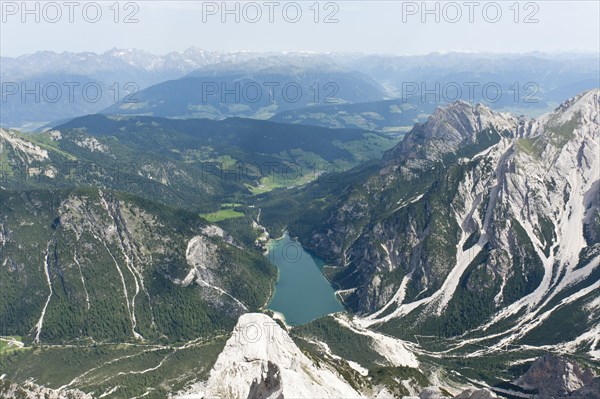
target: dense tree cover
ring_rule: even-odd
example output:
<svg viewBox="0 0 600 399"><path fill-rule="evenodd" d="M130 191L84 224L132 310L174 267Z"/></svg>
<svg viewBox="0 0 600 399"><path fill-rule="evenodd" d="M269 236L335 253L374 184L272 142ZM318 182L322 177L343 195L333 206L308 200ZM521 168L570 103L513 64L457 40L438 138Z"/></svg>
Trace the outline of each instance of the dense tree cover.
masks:
<svg viewBox="0 0 600 399"><path fill-rule="evenodd" d="M7 238L2 248L0 267L0 334L22 336L31 341L37 334L37 324L45 307L42 330L39 337L42 342L65 342L87 336L100 341L130 341L134 339L134 331L149 340L187 340L232 328L241 310L230 298L209 287L184 286L177 282L186 276L190 268L185 258L187 243L207 224L197 214L118 192L100 192L96 189L79 189L51 192L44 190L31 191L21 194L1 191L0 224ZM266 304L276 277L276 270L255 246L249 232L232 224L232 233L236 238L238 229L245 240L230 244L217 237L206 239L214 243L214 256L218 264L214 277L221 288L243 302L251 312ZM244 218L243 223L249 226L252 220Z"/></svg>
<svg viewBox="0 0 600 399"><path fill-rule="evenodd" d="M292 336L306 337L319 340L327 343L334 352L345 359L351 360L366 366L374 365L386 361L383 357L372 348L372 338L358 334L341 325L331 316L325 316L305 325L292 328Z"/></svg>

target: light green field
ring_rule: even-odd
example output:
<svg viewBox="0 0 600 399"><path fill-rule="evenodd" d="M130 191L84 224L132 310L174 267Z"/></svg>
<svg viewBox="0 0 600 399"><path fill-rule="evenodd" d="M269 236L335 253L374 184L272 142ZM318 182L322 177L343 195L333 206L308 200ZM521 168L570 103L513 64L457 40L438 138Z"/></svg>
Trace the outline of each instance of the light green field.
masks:
<svg viewBox="0 0 600 399"><path fill-rule="evenodd" d="M242 204L236 203L222 203L220 206L220 208L234 208L242 206Z"/></svg>
<svg viewBox="0 0 600 399"><path fill-rule="evenodd" d="M310 182L318 177L315 173L307 173L302 176L296 178L290 179L285 179L278 176L274 177L263 177L260 181L260 185L258 186L246 185L252 194L256 195L271 191L277 188L289 188L299 186L301 186Z"/></svg>
<svg viewBox="0 0 600 399"><path fill-rule="evenodd" d="M244 213L236 211L230 208L228 209L222 209L218 211L210 213L202 214L200 216L210 222L217 222L225 220L234 218L243 217Z"/></svg>
<svg viewBox="0 0 600 399"><path fill-rule="evenodd" d="M273 186L262 185L258 186L254 186L247 184L246 183L246 187L250 190L253 195L258 195L263 193L268 192L277 187Z"/></svg>

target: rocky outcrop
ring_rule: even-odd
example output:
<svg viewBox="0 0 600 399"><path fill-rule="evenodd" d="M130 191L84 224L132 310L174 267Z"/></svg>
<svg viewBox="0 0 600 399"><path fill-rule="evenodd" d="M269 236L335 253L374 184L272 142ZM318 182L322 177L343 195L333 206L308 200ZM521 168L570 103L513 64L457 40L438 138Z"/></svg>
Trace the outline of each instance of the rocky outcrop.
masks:
<svg viewBox="0 0 600 399"><path fill-rule="evenodd" d="M485 388L481 389L470 388L465 390L458 395L453 398L456 399L493 399L499 397L495 393Z"/></svg>
<svg viewBox="0 0 600 399"><path fill-rule="evenodd" d="M570 396L573 399L600 399L600 377L597 377L592 380L591 384L585 386L571 393Z"/></svg>
<svg viewBox="0 0 600 399"><path fill-rule="evenodd" d="M598 320L598 304L592 294L600 251L600 202L598 195L600 172L600 90L592 90L567 101L554 111L533 121L497 113L482 106L458 102L435 112L425 124L416 126L403 141L385 155L379 173L348 189L333 207L326 222L307 238L308 246L317 253L334 252L337 258L328 261L339 266L332 278L344 293L347 305L366 318L369 325L381 324L408 314L411 319L425 320L423 313L435 319L447 315L449 320L439 326L444 334L459 334L490 322L497 325L516 314L522 314L505 343L515 341L547 322L554 332L545 336L549 345L561 341L560 323L551 323L541 312L563 311L564 306L591 309L593 315L579 327L578 335L588 331ZM575 284L585 289L574 294L567 289ZM563 299L563 306L554 306Z"/></svg>
<svg viewBox="0 0 600 399"><path fill-rule="evenodd" d="M8 380L0 380L0 397L4 399L37 399L41 398L48 399L92 399L94 398L90 395L78 390L54 390L40 386L32 382L28 382L20 385Z"/></svg>
<svg viewBox="0 0 600 399"><path fill-rule="evenodd" d="M564 358L552 354L548 354L535 361L526 373L513 383L525 389L537 389L539 398L566 397L572 397L581 398L586 397L581 395L593 394L594 388L596 388L596 395L600 395L598 379L592 370L583 367ZM573 395L576 391L580 392L577 396Z"/></svg>
<svg viewBox="0 0 600 399"><path fill-rule="evenodd" d="M478 143L480 133L492 128L499 132L503 131L516 132L520 120L510 115L498 113L485 106L478 104L474 106L465 101L459 100L446 107L437 108L425 123L416 125L410 133L396 146L383 155L381 173L386 175L398 170L401 166L409 170L424 169L443 159L445 155L457 153L461 148Z"/></svg>
<svg viewBox="0 0 600 399"><path fill-rule="evenodd" d="M272 319L265 314L249 313L240 317L231 337L227 342L223 351L219 356L213 368L203 393L205 398L328 398L332 397L359 398L363 396L335 371L323 364L317 365L301 351L287 333Z"/></svg>
<svg viewBox="0 0 600 399"><path fill-rule="evenodd" d="M439 387L428 387L424 389L419 393L419 399L445 399L446 397L443 393Z"/></svg>
<svg viewBox="0 0 600 399"><path fill-rule="evenodd" d="M283 399L282 390L281 372L278 366L268 360L266 371L262 374L260 378L256 378L252 383L249 390L248 399Z"/></svg>

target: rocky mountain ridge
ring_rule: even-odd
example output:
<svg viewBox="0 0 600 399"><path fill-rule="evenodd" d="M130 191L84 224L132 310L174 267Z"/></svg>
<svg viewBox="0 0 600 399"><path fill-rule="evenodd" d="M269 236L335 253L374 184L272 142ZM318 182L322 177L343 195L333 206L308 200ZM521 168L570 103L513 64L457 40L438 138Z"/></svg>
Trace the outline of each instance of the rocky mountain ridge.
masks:
<svg viewBox="0 0 600 399"><path fill-rule="evenodd" d="M358 324L414 342L415 334L442 339L438 346L460 353L470 348L474 356L495 356L510 347L516 353L553 348L563 353L577 352L590 359L598 359L600 310L596 292L600 283L600 189L600 90L591 90L563 103L554 111L534 120L497 113L483 106L458 102L435 112L426 123L417 125L396 147L387 152L378 168L363 168L354 175L345 174L337 186L309 185L300 195L318 200L307 208L321 216L312 229L305 229L290 216L286 223L304 245L327 262L325 273L335 285L346 306L359 314ZM324 209L318 203L331 191L332 204ZM263 204L264 222L269 225L270 204ZM563 328L565 319L570 323L568 331Z"/></svg>

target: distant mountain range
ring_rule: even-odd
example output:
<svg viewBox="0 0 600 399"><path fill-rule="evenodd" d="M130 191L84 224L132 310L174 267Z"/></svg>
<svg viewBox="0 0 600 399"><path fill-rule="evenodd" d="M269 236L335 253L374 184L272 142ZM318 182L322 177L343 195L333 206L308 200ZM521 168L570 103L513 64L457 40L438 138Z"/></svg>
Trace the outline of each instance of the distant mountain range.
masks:
<svg viewBox="0 0 600 399"><path fill-rule="evenodd" d="M285 59L288 63L298 59L312 58L323 59L323 56L310 56L303 54L292 54L286 55L243 52L232 53L214 52L193 48L180 52L172 52L163 56L155 55L142 50L114 48L101 54L88 52L78 53L42 51L13 58L7 57L0 57L1 70L0 77L2 84L2 110L0 114L0 125L6 127L19 127L29 124L36 128L42 123L49 123L86 114L95 113L111 105L122 101L128 94L135 93L151 85L178 78L206 66L219 64L224 68L257 59ZM95 91L91 89L89 96L93 101L87 99L83 92L83 86L93 81L103 89L97 101ZM35 90L36 82L41 86L37 90L39 101L31 94L22 100L23 89ZM63 91L56 101L55 89L50 86L44 91L44 85L57 84ZM79 84L73 90L74 100L69 97L69 85ZM12 94L14 84L17 84L16 94Z"/></svg>
<svg viewBox="0 0 600 399"><path fill-rule="evenodd" d="M449 53L418 56L373 56L338 54L290 53L210 52L194 48L160 57L143 51L113 49L101 54L40 52L15 58L2 57L2 109L0 113L0 125L7 127L21 127L28 130L74 117L98 112L190 118L204 117L217 119L238 116L266 119L282 112L293 111L310 106L343 105L413 97L419 100L410 102L423 114L431 113L430 103L447 103L459 99L484 103L492 108L534 115L549 111L563 99L599 85L597 57L590 55L574 54L552 57L543 54L497 55ZM343 113L333 122L324 121L325 126L340 125L347 127ZM389 122L391 130L405 130L413 124L399 126ZM315 120L314 116L303 115L294 120ZM26 94L26 89L38 94ZM328 113L336 108L326 108Z"/></svg>
<svg viewBox="0 0 600 399"><path fill-rule="evenodd" d="M142 87L165 80L174 78L208 65L227 61L235 63L247 60L256 56L251 53L237 53L233 54L207 51L195 48L190 48L181 52L174 52L164 55L155 55L142 50L113 48L101 54L89 52L78 53L42 51L17 57L1 57L2 71L0 72L2 79L22 79L32 76L56 73L63 73L80 75L104 81L121 80L128 78L134 79Z"/></svg>
<svg viewBox="0 0 600 399"><path fill-rule="evenodd" d="M293 65L286 65L275 68L262 69L255 72L240 69L233 71L199 71L177 80L160 83L140 92L136 96L137 103L112 106L101 112L109 114L118 114L149 115L179 118L200 117L218 119L233 116L267 119L279 112L315 104L340 103L352 103L378 100L384 97L384 89L367 76L359 73L324 67L299 68Z"/></svg>

